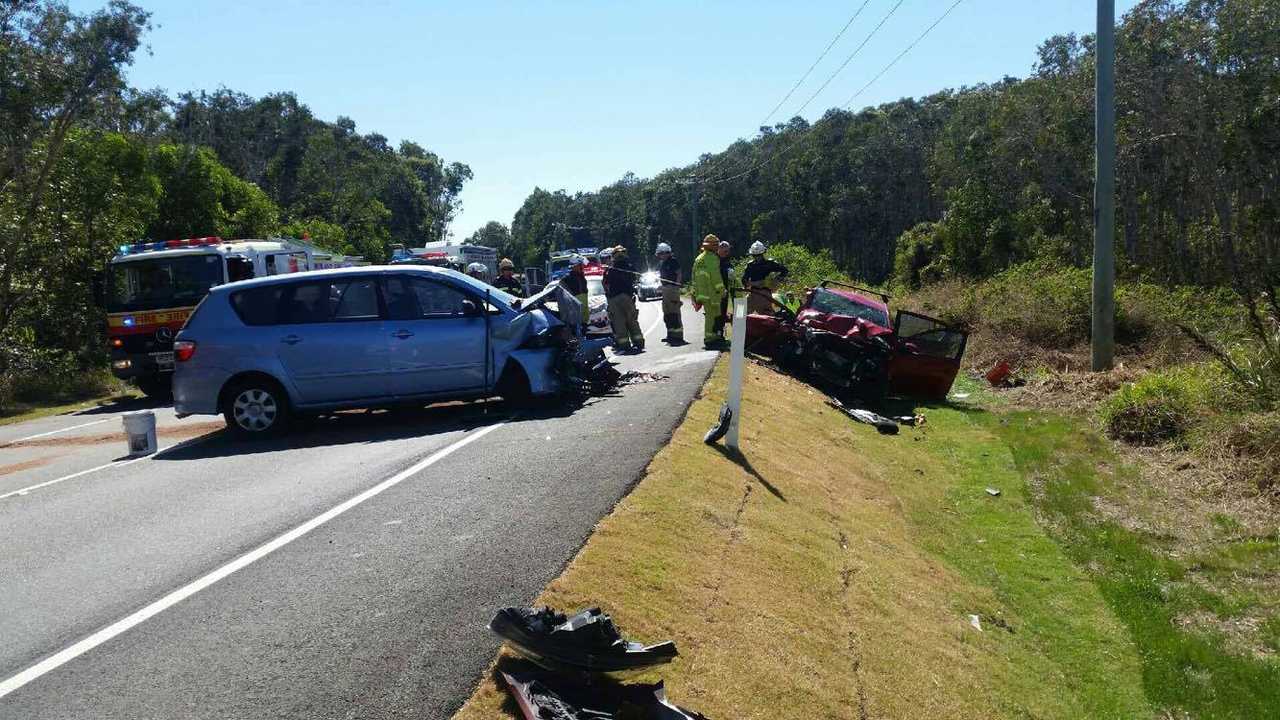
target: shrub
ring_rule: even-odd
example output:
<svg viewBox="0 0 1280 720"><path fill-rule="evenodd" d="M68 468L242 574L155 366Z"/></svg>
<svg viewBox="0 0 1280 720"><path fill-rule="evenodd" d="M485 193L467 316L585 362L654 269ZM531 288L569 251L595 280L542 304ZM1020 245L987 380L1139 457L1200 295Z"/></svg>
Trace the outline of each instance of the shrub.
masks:
<svg viewBox="0 0 1280 720"><path fill-rule="evenodd" d="M788 277L780 289L785 290L798 291L816 286L824 279L829 279L844 282L853 282L849 275L839 268L829 250L814 252L800 245L791 243L781 243L769 247L767 256L787 267L789 271ZM735 264L735 273L738 278L742 278L742 272L749 258L741 258Z"/></svg>
<svg viewBox="0 0 1280 720"><path fill-rule="evenodd" d="M1022 338L1041 347L1066 348L1088 340L1090 331L1091 289L1091 273L1086 269L1055 266L1049 263L1035 262L1016 266L987 281L978 291L978 309L985 317L985 323L997 334Z"/></svg>
<svg viewBox="0 0 1280 720"><path fill-rule="evenodd" d="M1224 374L1215 365L1201 364L1183 366L1151 373L1113 393L1100 407L1100 418L1109 436L1131 444L1151 445L1179 438L1209 408L1214 406L1233 407L1239 402L1231 392Z"/></svg>
<svg viewBox="0 0 1280 720"><path fill-rule="evenodd" d="M68 351L39 346L33 342L33 334L28 330L10 334L6 341L0 343L0 412L11 411L17 403L54 404L73 401L106 393L115 382L103 367L83 368L74 354Z"/></svg>

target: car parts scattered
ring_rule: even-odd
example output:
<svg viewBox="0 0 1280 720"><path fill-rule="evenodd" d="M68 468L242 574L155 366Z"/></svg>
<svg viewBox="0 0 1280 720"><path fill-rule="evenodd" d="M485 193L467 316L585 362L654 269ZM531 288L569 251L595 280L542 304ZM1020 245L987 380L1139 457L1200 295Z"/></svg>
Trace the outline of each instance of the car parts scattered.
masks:
<svg viewBox="0 0 1280 720"><path fill-rule="evenodd" d="M631 670L669 662L678 655L675 645L669 641L647 646L624 639L608 615L599 608L590 608L569 617L550 608L522 608L508 607L498 611L487 627L518 653L546 669L562 671L613 672Z"/></svg>

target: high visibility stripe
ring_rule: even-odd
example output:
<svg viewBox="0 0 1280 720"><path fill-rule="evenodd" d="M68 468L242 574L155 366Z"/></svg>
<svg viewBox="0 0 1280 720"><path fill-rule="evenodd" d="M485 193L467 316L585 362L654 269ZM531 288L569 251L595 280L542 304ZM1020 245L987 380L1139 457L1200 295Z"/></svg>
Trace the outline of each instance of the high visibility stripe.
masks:
<svg viewBox="0 0 1280 720"><path fill-rule="evenodd" d="M184 323L190 316L194 310L194 306L189 307L132 313L126 312L108 314L108 328L132 329L147 326L171 325ZM132 319L131 323L126 326L125 319Z"/></svg>

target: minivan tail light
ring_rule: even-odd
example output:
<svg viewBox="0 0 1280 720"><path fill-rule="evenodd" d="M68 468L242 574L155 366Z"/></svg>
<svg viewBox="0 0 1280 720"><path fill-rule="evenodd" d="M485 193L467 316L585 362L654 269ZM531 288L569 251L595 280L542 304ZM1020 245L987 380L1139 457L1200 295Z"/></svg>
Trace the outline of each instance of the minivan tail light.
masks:
<svg viewBox="0 0 1280 720"><path fill-rule="evenodd" d="M176 361L183 362L190 360L194 355L196 348L196 343L192 341L181 340L174 342L173 347L174 355Z"/></svg>

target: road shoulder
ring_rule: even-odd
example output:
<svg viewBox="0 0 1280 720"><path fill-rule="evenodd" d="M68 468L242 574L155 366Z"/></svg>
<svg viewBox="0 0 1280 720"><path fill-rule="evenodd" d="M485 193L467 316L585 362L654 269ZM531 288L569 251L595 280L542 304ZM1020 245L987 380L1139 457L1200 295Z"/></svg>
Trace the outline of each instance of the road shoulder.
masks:
<svg viewBox="0 0 1280 720"><path fill-rule="evenodd" d="M927 427L887 438L826 408L818 391L754 364L747 373L742 433L745 458L702 445L701 434L715 421L727 374L722 362L666 448L656 455L640 483L598 527L580 553L537 601L562 610L601 605L630 638L647 642L673 639L682 654L673 664L631 680L664 680L673 701L713 718L788 717L1017 717L1129 717L1148 716L1137 652L1100 594L1038 526L1031 508L1017 496L1022 479L998 439L960 407L932 408ZM515 717L514 707L489 673L455 719ZM990 472L1007 492L983 507L967 497L975 488L961 474L975 469ZM977 469L971 454L997 458ZM516 662L500 655L499 669Z"/></svg>

